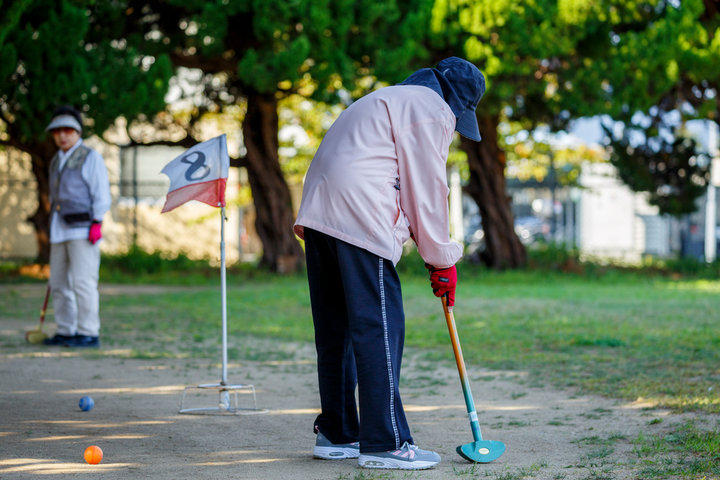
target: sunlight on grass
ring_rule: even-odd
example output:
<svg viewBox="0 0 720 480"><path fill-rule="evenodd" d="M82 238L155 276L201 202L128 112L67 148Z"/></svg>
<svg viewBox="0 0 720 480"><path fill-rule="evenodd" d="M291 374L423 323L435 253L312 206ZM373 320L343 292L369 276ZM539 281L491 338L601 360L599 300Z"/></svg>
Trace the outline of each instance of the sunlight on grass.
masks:
<svg viewBox="0 0 720 480"><path fill-rule="evenodd" d="M697 280L686 280L679 282L668 282L665 286L665 288L686 291L692 291L709 292L720 293L720 281L716 281L703 279Z"/></svg>
<svg viewBox="0 0 720 480"><path fill-rule="evenodd" d="M464 269L460 274L455 317L466 363L472 369L527 372L527 381L615 397L632 402L640 399L675 410L720 413L720 401L717 391L720 374L720 329L716 326L720 304L720 282L705 280L673 280L661 277L613 274L595 278L544 272L484 272L480 275ZM107 356L147 359L180 358L206 358L217 362L220 357L220 309L219 286L212 281L193 287L132 286L125 290L119 285L109 289L112 293L102 297L103 349L85 352L51 351L25 345L21 331L5 327L0 338L3 356L82 355L89 358ZM228 288L228 361L293 362L296 358L295 345L312 345L314 334L306 279L301 275L276 277L261 274L251 279L232 276ZM405 306L407 346L419 350L426 361L453 364L453 355L440 301L432 295L425 275L401 273ZM0 296L0 309L8 319L35 318L37 305L27 299L43 296L43 285L7 287L9 294ZM432 382L418 378L416 384Z"/></svg>

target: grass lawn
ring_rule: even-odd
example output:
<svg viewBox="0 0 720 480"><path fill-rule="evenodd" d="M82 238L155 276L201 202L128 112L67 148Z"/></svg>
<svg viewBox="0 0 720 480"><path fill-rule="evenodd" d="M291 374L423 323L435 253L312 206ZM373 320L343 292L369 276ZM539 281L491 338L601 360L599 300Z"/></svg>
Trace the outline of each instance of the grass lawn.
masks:
<svg viewBox="0 0 720 480"><path fill-rule="evenodd" d="M496 273L460 268L455 317L471 382L481 381L486 369L529 372L526 381L536 386L571 387L579 391L632 401L640 399L681 413L720 414L720 280L675 279L612 271L596 276L534 271ZM130 349L136 358L217 357L221 320L219 274L211 269L200 274L164 272L144 278L135 293L115 293L102 295L103 350L82 352L84 356L113 355L113 349ZM251 336L312 343L313 332L306 278L302 275L274 276L247 271L228 275L229 360L284 360L294 353L280 347L276 352L254 346L240 350L233 339ZM648 459L647 478L696 478L720 476L720 430L718 424L692 425L664 437L645 436L635 439L637 457L650 459L675 451L689 459L671 468ZM454 362L440 300L433 296L424 272L401 272L406 313L406 343L429 362ZM10 318L36 318L40 302L28 303L10 289L10 294L0 297L0 311ZM7 353L24 348L22 339L5 338L2 348ZM136 283L138 277L111 277L104 273L100 281L105 284L121 281ZM150 283L173 284L170 290L153 288Z"/></svg>
<svg viewBox="0 0 720 480"><path fill-rule="evenodd" d="M455 313L455 318L471 380L474 366L498 370L528 370L531 382L574 387L582 391L630 400L640 399L680 411L720 412L720 280L680 280L613 272L594 277L542 272L479 272L461 268ZM105 346L132 348L137 356L147 357L212 355L217 349L220 326L220 280L211 276L179 276L184 286L170 292L143 291L130 295L108 295L102 298L103 336ZM245 272L228 276L229 360L256 356L279 357L287 353L237 351L231 338L250 334L311 343L313 333L306 279L303 275L280 277ZM432 295L425 274L406 272L401 274L406 312L407 345L421 349L429 360L452 360L452 351L440 301ZM0 309L10 315L36 319L38 305L25 303L10 295L0 300Z"/></svg>

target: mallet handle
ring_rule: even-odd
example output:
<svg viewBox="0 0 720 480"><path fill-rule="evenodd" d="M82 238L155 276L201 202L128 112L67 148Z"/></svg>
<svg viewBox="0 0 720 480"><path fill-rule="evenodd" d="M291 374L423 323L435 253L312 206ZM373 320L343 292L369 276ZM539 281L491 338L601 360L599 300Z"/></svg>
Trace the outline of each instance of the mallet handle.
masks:
<svg viewBox="0 0 720 480"><path fill-rule="evenodd" d="M457 366L463 391L464 397L474 439L476 442L482 440L478 419L466 369L456 327L453 313L447 304L447 297L441 297L447 325L450 335Z"/></svg>
<svg viewBox="0 0 720 480"><path fill-rule="evenodd" d="M41 312L40 321L41 329L44 322L50 294L51 288L49 284L48 284Z"/></svg>

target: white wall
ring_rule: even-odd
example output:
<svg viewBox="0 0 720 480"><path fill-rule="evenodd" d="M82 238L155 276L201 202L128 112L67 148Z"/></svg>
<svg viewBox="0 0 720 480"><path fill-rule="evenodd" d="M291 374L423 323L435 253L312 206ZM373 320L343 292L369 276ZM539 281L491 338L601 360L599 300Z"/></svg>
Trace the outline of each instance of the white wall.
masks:
<svg viewBox="0 0 720 480"><path fill-rule="evenodd" d="M0 152L0 258L32 258L36 256L37 247L34 227L25 220L36 211L38 203L37 198L37 184L31 170L31 160L30 155L8 149Z"/></svg>
<svg viewBox="0 0 720 480"><path fill-rule="evenodd" d="M168 213L160 214L165 197L141 199L136 206L132 198L120 197L120 149L94 138L85 141L88 145L98 150L103 155L108 171L113 202L110 210L103 221L103 239L100 249L105 253L115 253L127 251L137 230L137 244L147 251L158 251L171 255L183 253L191 258L220 260L220 210L195 201L191 201ZM38 255L34 228L24 220L37 210L36 183L30 167L30 156L16 151L0 151L0 258L18 258L33 259ZM230 169L226 195L228 220L225 225L227 262L232 263L239 259L241 245L245 261L261 250L252 226L254 216L250 210L244 217L238 203L239 187L238 169ZM156 167L158 163L163 165L174 158L175 152L170 149L152 151L160 157L144 164L143 172L155 175L155 179L168 183L166 175L161 175ZM147 156L143 155L138 158L147 160ZM245 230L249 235L240 236Z"/></svg>
<svg viewBox="0 0 720 480"><path fill-rule="evenodd" d="M617 179L614 174L614 168L608 164L592 163L584 166L580 178L581 192L579 212L580 222L580 242L581 252L591 255L617 257L633 257L637 255L637 246L635 242L635 229L634 194Z"/></svg>
<svg viewBox="0 0 720 480"><path fill-rule="evenodd" d="M580 240L579 244L581 253L588 256L610 258L633 262L637 262L645 255L667 256L673 254L671 236L676 233L673 228L673 220L666 216L660 216L657 207L648 204L646 195L633 192L617 177L615 168L610 163L589 163L584 165L580 179L581 190L579 206Z"/></svg>

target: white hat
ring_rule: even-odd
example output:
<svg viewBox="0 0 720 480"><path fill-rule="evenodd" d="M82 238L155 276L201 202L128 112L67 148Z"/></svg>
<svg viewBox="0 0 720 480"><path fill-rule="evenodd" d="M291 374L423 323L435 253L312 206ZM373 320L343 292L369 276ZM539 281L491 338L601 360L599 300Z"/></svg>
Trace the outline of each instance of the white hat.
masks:
<svg viewBox="0 0 720 480"><path fill-rule="evenodd" d="M72 128L80 133L82 132L82 128L80 124L74 116L67 114L60 114L62 115L55 116L50 123L46 128L45 131L51 131L58 128L67 127Z"/></svg>

